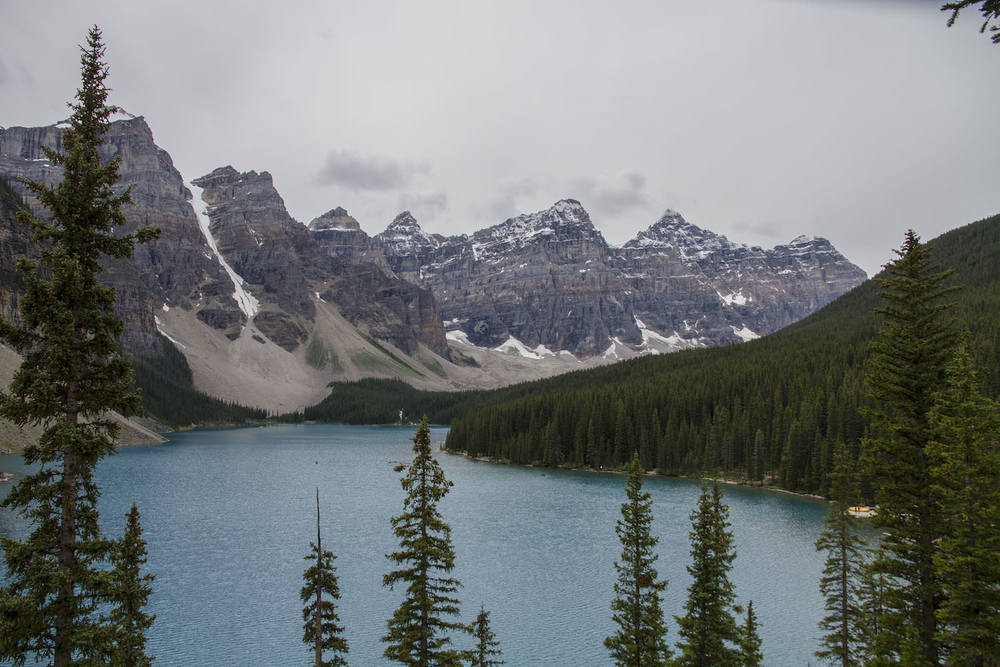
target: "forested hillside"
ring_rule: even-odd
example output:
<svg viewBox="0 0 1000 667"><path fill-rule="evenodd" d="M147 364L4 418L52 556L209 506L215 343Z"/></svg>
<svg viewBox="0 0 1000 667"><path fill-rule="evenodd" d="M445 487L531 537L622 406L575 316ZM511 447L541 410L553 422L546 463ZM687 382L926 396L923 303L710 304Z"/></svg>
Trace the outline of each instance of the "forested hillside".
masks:
<svg viewBox="0 0 1000 667"><path fill-rule="evenodd" d="M570 375L519 388L519 397L465 413L453 420L447 449L519 463L596 467L622 467L637 448L644 467L668 474L727 475L754 481L769 481L795 491L824 493L835 447L843 441L856 456L865 425L858 411L863 401L863 376L868 343L876 329L877 284L870 280L812 316L773 335L741 345L636 360L598 370ZM950 283L963 286L955 295L954 315L959 325L970 328L977 360L990 396L1000 394L1000 215L952 231L929 243L938 264L956 269Z"/></svg>

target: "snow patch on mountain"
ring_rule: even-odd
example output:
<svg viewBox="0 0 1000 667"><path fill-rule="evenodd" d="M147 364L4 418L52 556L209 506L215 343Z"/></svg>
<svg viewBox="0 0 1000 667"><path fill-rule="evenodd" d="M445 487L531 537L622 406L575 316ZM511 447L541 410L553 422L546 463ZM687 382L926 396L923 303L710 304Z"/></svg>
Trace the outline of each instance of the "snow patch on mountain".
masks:
<svg viewBox="0 0 1000 667"><path fill-rule="evenodd" d="M761 336L750 329L744 324L742 327L738 328L730 324L730 326L734 334L744 342L747 342L759 338Z"/></svg>
<svg viewBox="0 0 1000 667"><path fill-rule="evenodd" d="M245 282L228 263L220 252L210 229L210 222L207 210L207 205L202 198L203 189L190 183L185 183L186 187L191 191L192 195L191 205L197 217L200 228L209 246L223 268L229 276L234 286L233 298L242 312L246 315L248 322L252 321L259 311L259 301L245 289Z"/></svg>
<svg viewBox="0 0 1000 667"><path fill-rule="evenodd" d="M744 295L741 289L736 292L725 295L717 290L716 291L721 301L728 306L737 305L746 305L752 298Z"/></svg>
<svg viewBox="0 0 1000 667"><path fill-rule="evenodd" d="M675 331L669 336L665 336L654 330L647 327L643 321L635 317L635 324L639 328L643 341L642 346L645 351L651 354L671 353L677 351L699 347L704 347L704 344L697 339L685 339Z"/></svg>
<svg viewBox="0 0 1000 667"><path fill-rule="evenodd" d="M508 336L507 340L499 346L493 349L498 352L514 356L520 356L525 358L539 360L548 357L553 357L557 355L543 345L540 345L533 349L529 348L519 340L513 336Z"/></svg>
<svg viewBox="0 0 1000 667"><path fill-rule="evenodd" d="M460 343L467 345L473 345L465 332L460 329L454 329L446 332L445 336L447 340Z"/></svg>

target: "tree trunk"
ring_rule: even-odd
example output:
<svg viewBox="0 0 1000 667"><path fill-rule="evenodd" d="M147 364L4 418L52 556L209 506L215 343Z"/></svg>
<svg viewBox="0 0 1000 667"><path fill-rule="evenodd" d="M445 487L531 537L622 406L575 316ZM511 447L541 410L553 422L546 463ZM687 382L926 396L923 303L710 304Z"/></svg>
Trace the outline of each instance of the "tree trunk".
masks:
<svg viewBox="0 0 1000 667"><path fill-rule="evenodd" d="M64 667L71 664L74 647L70 635L70 627L73 621L73 611L75 592L74 578L76 537L75 525L76 513L76 497L79 483L76 456L72 447L63 450L63 473L61 483L62 488L58 554L58 568L64 580L59 587L55 621L53 667ZM77 421L77 412L65 413L64 420L67 426L75 428Z"/></svg>

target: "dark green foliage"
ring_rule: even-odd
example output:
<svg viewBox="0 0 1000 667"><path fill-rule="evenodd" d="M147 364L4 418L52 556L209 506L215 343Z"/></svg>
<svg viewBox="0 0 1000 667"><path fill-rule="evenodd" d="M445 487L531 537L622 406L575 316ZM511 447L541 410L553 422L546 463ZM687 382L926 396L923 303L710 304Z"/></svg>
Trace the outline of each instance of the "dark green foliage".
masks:
<svg viewBox="0 0 1000 667"><path fill-rule="evenodd" d="M446 443L448 449L522 464L545 463L547 446L553 465L623 468L629 458L616 458L621 402L645 468L668 474L744 477L753 481L763 480L800 492L827 493L834 449L842 441L856 458L866 425L858 410L864 403L864 363L877 329L877 282L870 280L813 315L781 331L750 343L639 359L490 392L453 395L434 421L453 424ZM973 331L972 355L984 373L984 393L989 396L1000 394L1000 261L1000 215L951 231L928 244L938 261L957 269L951 281L965 285L955 296L955 316ZM552 438L543 437L549 424ZM617 456L631 456L630 449Z"/></svg>
<svg viewBox="0 0 1000 667"><path fill-rule="evenodd" d="M828 552L819 586L824 597L827 614L818 625L825 634L821 641L821 648L816 653L817 657L846 667L860 664L860 645L864 633L859 590L864 566L864 542L858 535L858 520L849 513L849 507L859 503L860 494L855 479L852 460L845 446L841 443L834 455L834 471L830 474L832 503L824 524L824 529L816 543L817 550Z"/></svg>
<svg viewBox="0 0 1000 667"><path fill-rule="evenodd" d="M943 511L943 529L934 556L943 591L943 600L937 611L939 643L948 656L949 664L974 665L995 664L1000 655L1000 406L980 394L973 365L965 347L961 345L949 367L949 383L939 394L930 415L930 424L934 433L930 454L935 491Z"/></svg>
<svg viewBox="0 0 1000 667"><path fill-rule="evenodd" d="M878 337L872 343L866 383L871 401L865 412L871 423L871 436L864 439L866 469L878 506L877 523L890 529L881 542L875 566L887 576L886 606L882 632L896 634L888 640L899 650L899 658L911 665L939 664L936 611L943 595L934 562L935 543L942 535L939 499L932 485L929 447L932 432L928 417L938 392L947 382L946 368L957 340L951 321L946 315L952 290L945 283L951 271L943 271L931 261L930 250L909 230L895 261L887 267L879 294L884 305L876 310L883 317Z"/></svg>
<svg viewBox="0 0 1000 667"><path fill-rule="evenodd" d="M951 11L952 13L947 22L949 27L955 23L961 10L970 7L977 6L984 19L980 32L984 34L988 31L993 32L992 41L996 44L1000 44L1000 0L959 0L954 2L947 2L941 6L941 11Z"/></svg>
<svg viewBox="0 0 1000 667"><path fill-rule="evenodd" d="M245 407L213 398L195 389L190 369L184 356L168 339L161 337L161 353L155 356L132 357L131 362L135 372L135 385L142 390L142 413L172 427L186 427L192 425L237 424L264 419L268 416L264 410Z"/></svg>
<svg viewBox="0 0 1000 667"><path fill-rule="evenodd" d="M860 663L867 666L899 664L890 657L893 649L889 644L889 633L883 633L882 623L885 618L886 577L874 567L871 560L867 560L860 572L859 603L861 639L859 643Z"/></svg>
<svg viewBox="0 0 1000 667"><path fill-rule="evenodd" d="M139 511L134 501L130 511L126 516L127 520L123 538L115 547L112 558L113 567L111 577L113 607L108 618L115 635L115 642L108 664L118 667L149 667L153 659L145 654L146 633L155 620L155 615L148 614L143 611L152 592L150 584L155 578L150 574L142 574L142 569L147 560L146 542L142 539L142 530Z"/></svg>
<svg viewBox="0 0 1000 667"><path fill-rule="evenodd" d="M531 391L531 383L524 383L496 391L441 392L427 392L418 390L400 380L388 379L367 379L355 382L332 382L330 395L318 404L305 409L302 416L306 420L330 423L359 424L376 424L399 423L402 410L402 421L408 423L420 415L427 415L429 423L448 424L458 415Z"/></svg>
<svg viewBox="0 0 1000 667"><path fill-rule="evenodd" d="M115 603L115 590L110 588L105 568L113 556L113 542L99 533L97 505L99 491L92 477L97 461L115 451L116 424L105 416L109 409L132 415L139 406L139 396L131 391L132 373L128 363L117 354L117 338L124 328L113 312L114 291L97 283L103 257L122 258L130 256L134 243L152 238L158 231L142 230L133 235L116 236L113 231L126 225L122 208L130 201L128 192L116 196L112 188L118 177L118 160L102 164L97 154L114 108L106 105L104 49L99 29L92 28L81 56L82 81L62 143L66 153L45 149L49 161L63 169L64 177L55 188L36 182L24 182L53 217L47 222L22 211L18 218L32 229L42 247L38 263L21 258L18 263L26 289L20 306L21 328L0 320L0 338L24 357L7 394L0 394L0 415L20 425L31 423L45 427L38 444L25 447L25 463L38 465L38 471L23 478L4 499L2 506L19 511L34 526L27 541L3 540L9 582L0 594L0 657L20 662L32 656L50 659L58 666L107 655L114 640L114 630L100 617L99 602Z"/></svg>
<svg viewBox="0 0 1000 667"><path fill-rule="evenodd" d="M711 487L703 486L697 508L691 515L692 527L690 534L692 564L686 568L693 580L689 587L684 616L675 618L679 627L680 641L677 646L680 654L674 664L679 666L722 667L739 664L739 652L737 647L740 637L733 613L734 591L728 576L736 555L726 507L722 503L722 492L714 482Z"/></svg>
<svg viewBox="0 0 1000 667"><path fill-rule="evenodd" d="M618 627L615 634L606 638L604 642L617 666L639 667L668 664L671 652L666 640L667 627L661 607L661 596L667 585L667 581L657 581L657 572L653 565L658 557L653 550L659 540L651 534L653 518L651 496L642 490L644 470L635 452L626 484L626 502L621 505L621 517L616 524L616 532L622 546L620 560L615 562L617 580L614 586L615 597L611 604L614 620Z"/></svg>
<svg viewBox="0 0 1000 667"><path fill-rule="evenodd" d="M468 651L465 657L471 667L489 667L506 663L500 657L502 653L489 624L489 612L482 607L475 621L468 628L468 632L476 639L476 645L472 650Z"/></svg>
<svg viewBox="0 0 1000 667"><path fill-rule="evenodd" d="M743 667L759 667L764 664L759 633L759 625L751 600L748 604L744 623L738 628L739 636L739 651L738 666Z"/></svg>
<svg viewBox="0 0 1000 667"><path fill-rule="evenodd" d="M347 642L342 635L344 628L338 624L340 620L333 601L340 599L340 592L334 564L335 557L331 551L323 549L321 540L319 497L318 488L316 492L317 511L316 542L310 542L310 552L304 559L312 562L303 574L304 584L300 592L300 600L306 604L303 608L303 642L309 646L314 654L314 667L334 667L348 664L344 656L349 650ZM323 654L334 652L328 661Z"/></svg>
<svg viewBox="0 0 1000 667"><path fill-rule="evenodd" d="M459 600L453 597L462 584L456 579L440 575L450 573L454 567L454 553L448 524L444 522L437 508L438 503L447 493L452 485L431 453L429 427L425 416L413 437L414 460L409 467L401 465L396 470L405 472L400 482L405 493L403 513L392 518L393 532L400 541L400 550L386 556L392 563L401 567L383 576L383 585L392 589L398 582L406 585L405 597L388 622L388 632L381 640L388 644L383 654L391 660L422 667L460 665L462 653L450 648L451 640L447 633L453 630L466 630L464 625L445 619L459 613Z"/></svg>

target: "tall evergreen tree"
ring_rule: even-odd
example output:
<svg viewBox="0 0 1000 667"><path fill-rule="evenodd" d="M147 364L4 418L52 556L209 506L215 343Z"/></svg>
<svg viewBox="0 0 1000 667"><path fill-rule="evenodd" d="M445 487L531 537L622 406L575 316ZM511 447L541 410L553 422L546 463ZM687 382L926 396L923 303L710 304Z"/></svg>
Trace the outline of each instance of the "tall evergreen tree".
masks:
<svg viewBox="0 0 1000 667"><path fill-rule="evenodd" d="M400 482L406 494L402 514L392 518L393 532L400 541L400 550L386 556L391 562L401 567L383 576L383 585L391 589L399 582L407 585L405 597L388 622L388 632L381 640L389 645L384 650L385 657L405 664L423 667L460 665L462 652L450 648L449 631L466 629L463 625L445 618L459 613L459 601L454 595L461 586L457 579L440 575L450 573L454 567L454 551L451 541L449 524L445 523L437 507L452 485L431 453L429 427L425 416L413 437L414 459L410 466L397 466L397 472L405 472Z"/></svg>
<svg viewBox="0 0 1000 667"><path fill-rule="evenodd" d="M674 663L679 666L722 667L738 664L739 654L734 645L738 642L738 630L733 613L734 589L727 575L736 556L726 508L722 503L722 492L714 482L711 487L703 486L697 508L691 515L692 527L690 534L692 563L686 568L693 580L689 587L684 616L677 618L681 640L677 646L681 654Z"/></svg>
<svg viewBox="0 0 1000 667"><path fill-rule="evenodd" d="M143 539L139 512L134 501L126 518L126 528L122 540L116 544L113 552L111 578L113 606L108 618L114 631L115 639L109 663L116 667L149 667L153 659L145 654L146 633L155 620L155 616L143 612L152 591L150 584L155 576L141 573L147 561L146 543Z"/></svg>
<svg viewBox="0 0 1000 667"><path fill-rule="evenodd" d="M897 647L901 661L914 665L936 665L940 663L936 612L943 596L934 561L935 541L942 536L938 505L931 482L929 448L932 433L928 415L947 379L946 367L958 339L944 311L949 308L948 295L954 290L944 284L951 271L943 271L933 263L928 249L912 230L907 232L902 248L896 251L897 259L887 266L879 294L884 305L876 310L883 317L878 335L872 344L866 379L870 406L866 411L873 434L862 442L866 451L867 470L879 509L876 521L889 529L880 547L874 566L887 575L883 632L897 634L888 643Z"/></svg>
<svg viewBox="0 0 1000 667"><path fill-rule="evenodd" d="M859 644L862 640L862 618L858 591L864 566L864 541L858 535L857 519L848 512L860 495L855 481L851 456L844 444L840 444L834 455L834 470L830 476L832 505L824 522L824 529L816 543L816 550L828 552L820 582L820 590L825 599L826 616L819 622L820 629L826 633L821 640L821 649L816 652L817 657L845 666L860 664Z"/></svg>
<svg viewBox="0 0 1000 667"><path fill-rule="evenodd" d="M336 558L331 551L322 548L318 487L316 493L316 530L316 542L310 542L310 553L304 558L312 563L305 571L303 577L305 583L300 592L300 598L305 604L303 611L303 642L311 646L314 654L314 667L333 667L347 664L344 654L349 650L348 644L342 635L344 628L338 624L340 620L335 610L334 600L340 600L340 591L333 562ZM334 652L328 661L324 657L325 652Z"/></svg>
<svg viewBox="0 0 1000 667"><path fill-rule="evenodd" d="M748 603L745 620L738 628L739 640L738 639L739 655L738 663L739 667L759 667L764 664L761 648L761 639L759 635L759 624L751 599Z"/></svg>
<svg viewBox="0 0 1000 667"><path fill-rule="evenodd" d="M476 639L476 645L472 650L467 652L466 659L471 667L487 667L506 664L500 657L502 653L496 640L495 635L490 628L489 613L483 606L475 620L468 628L469 633Z"/></svg>
<svg viewBox="0 0 1000 667"><path fill-rule="evenodd" d="M620 560L615 562L618 577L614 587L615 597L611 603L614 620L618 627L615 634L606 638L604 643L618 666L640 667L667 664L672 654L666 641L667 627L661 607L661 596L667 585L667 581L657 581L657 572L653 565L658 557L654 549L659 540L651 534L653 518L650 494L642 490L644 472L638 454L634 453L626 485L626 502L621 505L621 518L617 521L616 530L622 549Z"/></svg>
<svg viewBox="0 0 1000 667"><path fill-rule="evenodd" d="M64 171L62 180L55 186L25 180L25 184L52 216L46 221L22 212L18 219L31 227L42 248L39 265L22 257L18 262L27 289L21 303L22 329L0 320L0 338L24 357L7 394L0 394L0 415L20 425L37 424L44 428L38 443L24 448L25 462L39 468L22 479L5 498L2 506L19 511L30 520L34 530L24 542L5 538L3 545L9 580L0 595L0 656L22 661L32 655L50 660L58 667L86 658L106 654L114 633L101 622L98 604L107 598L107 578L100 572L109 562L113 543L99 532L97 505L99 490L92 477L97 461L114 451L118 427L107 415L109 409L132 415L139 407L139 396L131 391L132 373L127 361L117 355L117 338L124 328L113 312L114 291L97 283L102 257L123 258L131 255L134 244L156 236L156 229L118 236L114 233L126 225L123 208L130 200L128 191L116 195L113 187L118 177L118 159L102 164L98 152L115 108L107 105L105 50L100 29L93 27L81 52L82 80L62 142L65 153L44 149L49 160Z"/></svg>
<svg viewBox="0 0 1000 667"><path fill-rule="evenodd" d="M945 598L936 613L939 621L938 638L950 664L977 666L997 664L1000 659L1000 405L980 394L977 375L965 345L959 347L949 370L950 380L931 413L930 420L935 433L931 451L932 473L943 510L944 534L937 544L935 558Z"/></svg>

